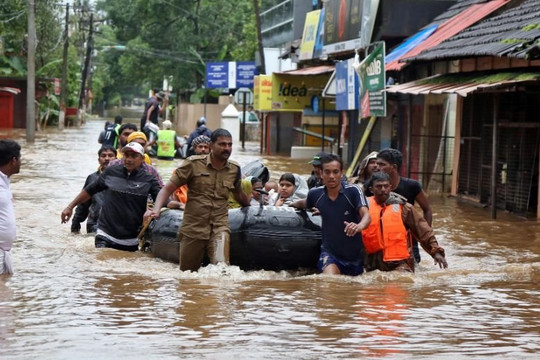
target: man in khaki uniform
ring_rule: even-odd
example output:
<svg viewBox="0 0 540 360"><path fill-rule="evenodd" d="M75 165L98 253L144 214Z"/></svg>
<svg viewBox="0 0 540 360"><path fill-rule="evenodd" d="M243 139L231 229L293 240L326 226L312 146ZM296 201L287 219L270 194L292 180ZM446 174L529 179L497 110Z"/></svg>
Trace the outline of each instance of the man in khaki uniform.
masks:
<svg viewBox="0 0 540 360"><path fill-rule="evenodd" d="M230 230L228 223L228 213L227 202L230 191L242 206L249 206L249 200L241 188L241 170L239 165L229 159L232 149L232 136L226 129L217 129L212 133L210 145L210 155L195 155L187 158L175 172L169 181L161 190L158 195L153 209L146 212L145 218L151 217L156 218L169 197L178 187L187 184L188 188L188 200L186 204L182 225L179 231L180 247L180 269L195 271L199 269L206 251L212 265L221 262L229 263Z"/></svg>

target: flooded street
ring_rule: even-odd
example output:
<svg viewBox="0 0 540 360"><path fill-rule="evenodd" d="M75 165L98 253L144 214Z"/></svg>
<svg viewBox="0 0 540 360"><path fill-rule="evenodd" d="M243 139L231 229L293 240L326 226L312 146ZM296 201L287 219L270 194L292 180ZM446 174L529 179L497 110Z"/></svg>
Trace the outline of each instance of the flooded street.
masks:
<svg viewBox="0 0 540 360"><path fill-rule="evenodd" d="M0 359L216 359L417 358L537 358L540 351L540 224L535 221L525 221L500 212L498 221L489 221L489 210L476 208L436 194L429 195L434 212L433 221L439 243L446 249L449 268L441 271L424 251L416 275L374 272L357 277L310 275L267 271L245 272L236 267L209 266L196 273L181 273L178 266L139 252L131 253L108 249L95 249L93 236L70 234L70 224L60 224L60 213L80 190L87 176L97 168L98 137L105 120L90 120L83 128L38 133L35 144L26 146L23 133L17 139L23 147L21 172L11 178L19 236L12 250L15 274L10 277L0 276ZM311 167L305 162L279 157L263 157L274 179L287 170L307 176ZM259 156L257 144L247 142L245 152L236 144L231 158L243 164ZM163 178L167 180L179 161L154 160Z"/></svg>

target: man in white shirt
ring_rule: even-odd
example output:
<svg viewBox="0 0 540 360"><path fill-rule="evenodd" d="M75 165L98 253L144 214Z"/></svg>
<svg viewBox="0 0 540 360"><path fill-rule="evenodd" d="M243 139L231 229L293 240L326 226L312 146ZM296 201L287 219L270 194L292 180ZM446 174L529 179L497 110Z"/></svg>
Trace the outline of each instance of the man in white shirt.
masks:
<svg viewBox="0 0 540 360"><path fill-rule="evenodd" d="M16 233L15 216L13 202L13 197L10 188L10 176L19 172L21 163L20 145L15 141L8 139L0 140L0 274L12 274L13 271L10 252L13 244L16 238Z"/></svg>

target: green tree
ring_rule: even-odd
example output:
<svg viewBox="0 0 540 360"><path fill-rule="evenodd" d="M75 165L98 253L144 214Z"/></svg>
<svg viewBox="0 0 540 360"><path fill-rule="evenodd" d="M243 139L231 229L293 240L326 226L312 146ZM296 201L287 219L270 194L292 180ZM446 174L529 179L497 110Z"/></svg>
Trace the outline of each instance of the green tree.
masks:
<svg viewBox="0 0 540 360"><path fill-rule="evenodd" d="M109 45L125 45L125 51L117 52L114 57L102 52L99 61L101 65L107 64L104 71L108 74L107 79L115 77L109 84L110 94L120 91L128 86L143 88L160 88L164 76L173 76L173 87L184 93L192 93L203 85L206 62L220 60L253 60L256 49L255 21L252 6L252 0L223 1L213 0L100 0L98 6L102 9L115 37L103 36L102 40L110 41Z"/></svg>
<svg viewBox="0 0 540 360"><path fill-rule="evenodd" d="M56 0L40 0L35 2L37 47L36 48L36 76L41 79L60 78L62 69L62 58L65 10L65 6ZM0 3L0 76L25 77L27 72L27 0L7 0ZM77 49L72 45L69 50L68 67L68 100L73 104L77 97L80 80L80 59ZM58 101L54 94L49 93L42 101L39 112L50 115L52 122L57 115ZM53 86L52 82L44 81L45 85L51 90ZM74 23L78 21L77 15L71 18ZM74 38L79 33L75 27Z"/></svg>

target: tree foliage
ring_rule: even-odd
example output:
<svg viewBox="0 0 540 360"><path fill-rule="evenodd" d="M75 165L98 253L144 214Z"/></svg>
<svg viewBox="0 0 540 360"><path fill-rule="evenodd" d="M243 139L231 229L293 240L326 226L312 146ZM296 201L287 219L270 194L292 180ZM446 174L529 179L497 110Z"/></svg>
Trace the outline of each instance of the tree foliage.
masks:
<svg viewBox="0 0 540 360"><path fill-rule="evenodd" d="M205 65L208 61L253 60L256 48L255 20L251 0L222 1L218 0L99 0L98 7L102 9L108 30L99 35L101 46L124 45L125 51L101 51L98 60L99 64L98 71L100 78L107 79L105 87L110 94L132 88L145 89L161 87L164 76L172 76L172 87L183 93L192 93L204 85Z"/></svg>
<svg viewBox="0 0 540 360"><path fill-rule="evenodd" d="M64 39L65 6L56 0L40 0L34 2L36 37L35 66L37 78L48 87L51 93L42 100L44 102L39 106L48 114L57 114L58 100L52 92L53 85L52 78L61 78L62 72L62 58ZM28 2L24 0L9 0L0 2L0 76L9 77L25 77L27 73L27 54L28 50L27 35L28 28L27 19ZM68 106L76 105L80 83L80 63L81 55L73 43L68 50L68 79L67 83L68 101ZM76 39L80 33L77 27L79 17L72 15L71 19L72 27L72 37Z"/></svg>

